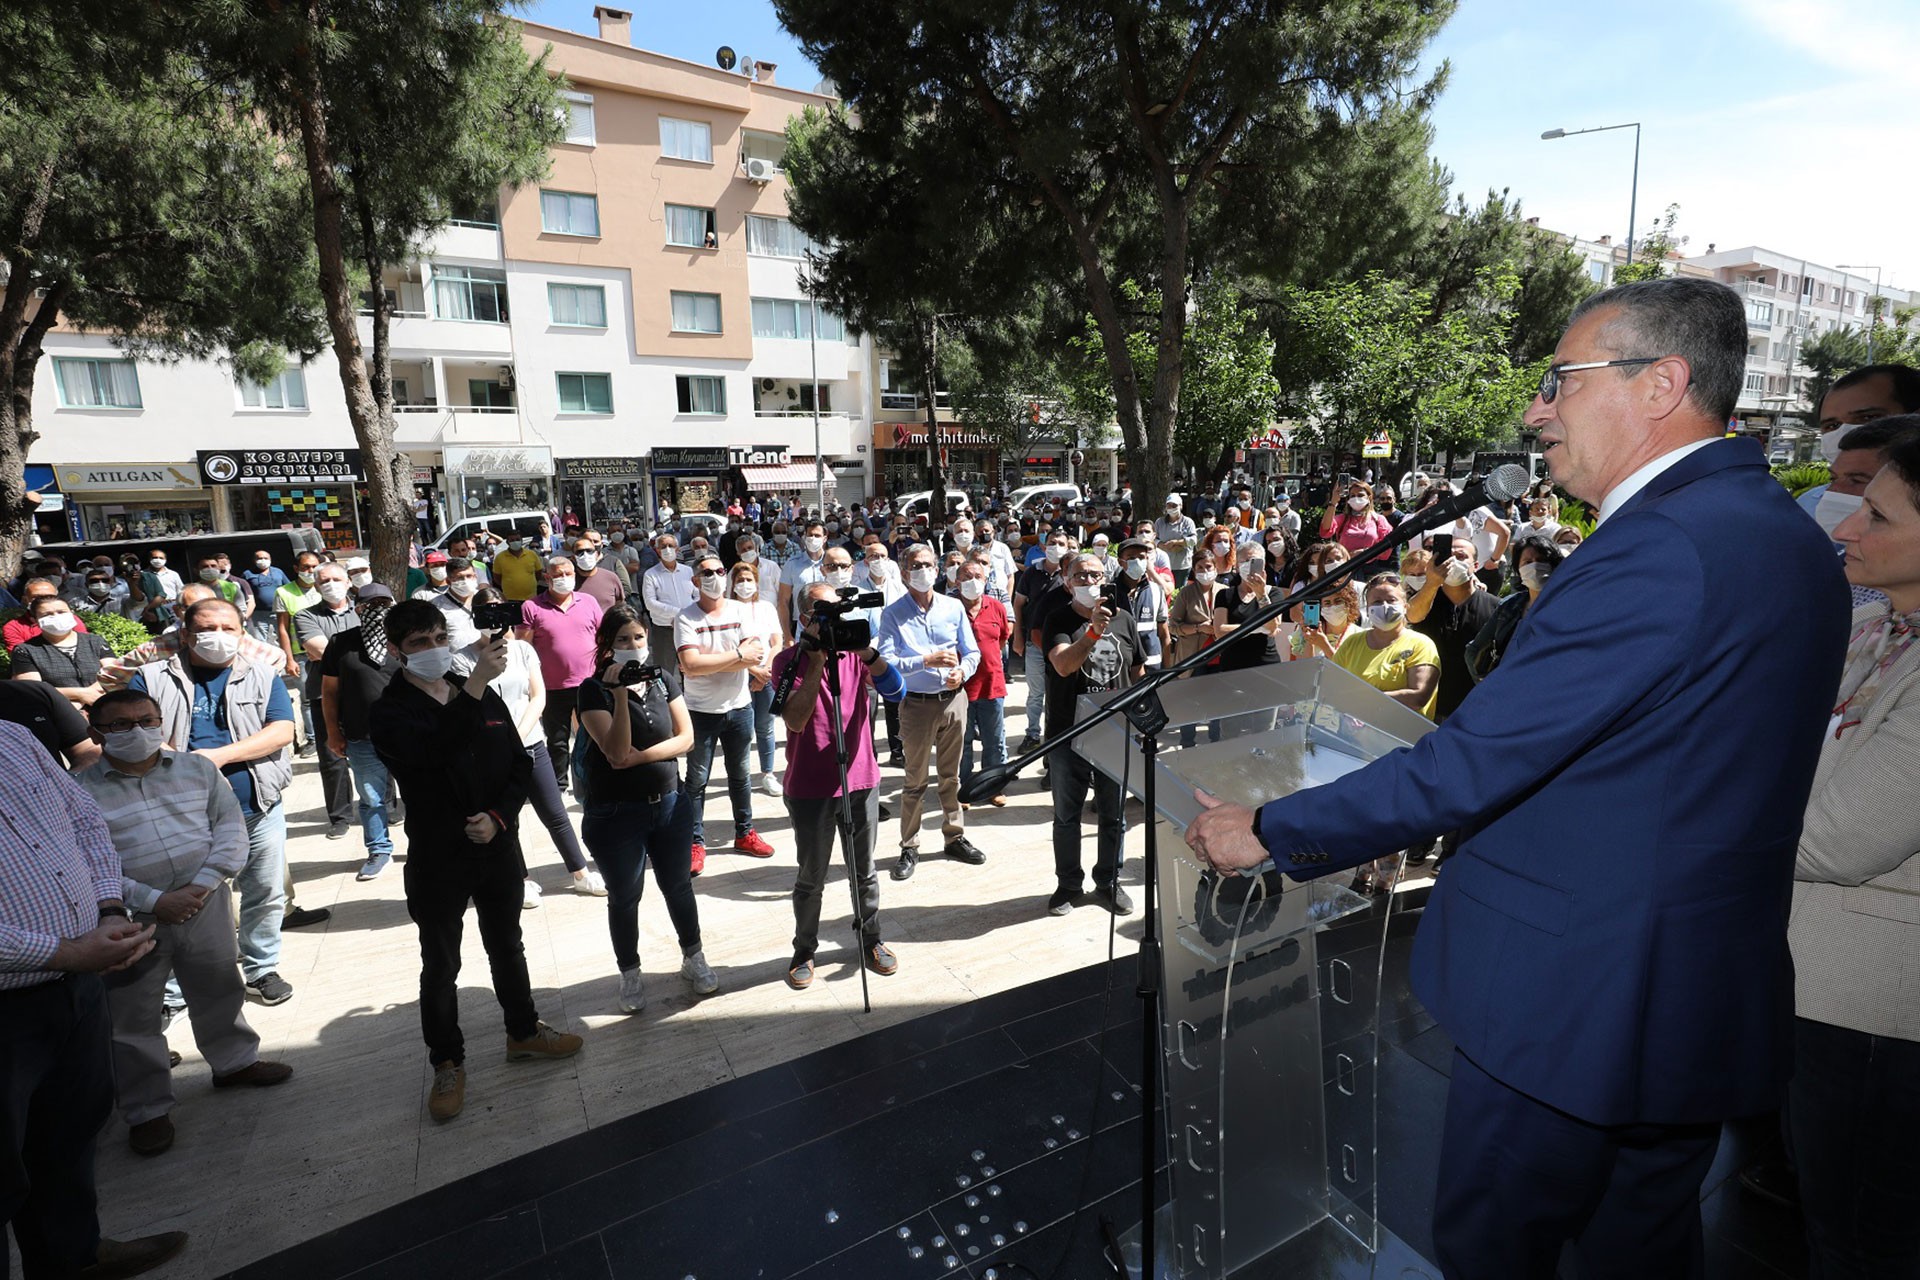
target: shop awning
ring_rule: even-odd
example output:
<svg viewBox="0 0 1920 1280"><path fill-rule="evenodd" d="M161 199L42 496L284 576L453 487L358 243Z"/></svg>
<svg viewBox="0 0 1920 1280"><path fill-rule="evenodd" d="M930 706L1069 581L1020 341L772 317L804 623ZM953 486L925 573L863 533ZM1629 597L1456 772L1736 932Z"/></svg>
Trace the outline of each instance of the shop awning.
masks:
<svg viewBox="0 0 1920 1280"><path fill-rule="evenodd" d="M741 467L740 472L749 489L755 491L784 490L805 490L815 488L816 472L814 463L809 460L780 466L754 467ZM822 471L825 487L830 491L834 489L836 481L831 466Z"/></svg>

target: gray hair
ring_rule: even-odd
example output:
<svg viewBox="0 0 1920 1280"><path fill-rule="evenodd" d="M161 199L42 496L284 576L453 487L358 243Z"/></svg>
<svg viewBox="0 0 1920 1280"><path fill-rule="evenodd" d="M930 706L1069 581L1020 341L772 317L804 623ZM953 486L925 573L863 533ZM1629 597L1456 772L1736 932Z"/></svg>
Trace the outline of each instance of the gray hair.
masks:
<svg viewBox="0 0 1920 1280"><path fill-rule="evenodd" d="M1602 328L1599 341L1620 357L1661 357L1676 355L1688 360L1691 375L1688 396L1698 413L1723 424L1734 414L1744 379L1748 334L1745 309L1738 295L1725 285L1710 280L1676 277L1636 282L1607 289L1584 300L1574 309L1569 325L1601 309L1616 311ZM1628 377L1644 366L1627 366L1619 372Z"/></svg>
<svg viewBox="0 0 1920 1280"><path fill-rule="evenodd" d="M900 561L904 564L911 562L917 555L923 552L933 559L934 563L938 565L942 563L942 559L931 544L923 542L916 542L909 545L902 554Z"/></svg>
<svg viewBox="0 0 1920 1280"><path fill-rule="evenodd" d="M1088 552L1078 552L1069 555L1065 561L1065 571L1070 573L1076 570L1081 563L1092 563L1104 576L1106 569L1106 560L1101 556Z"/></svg>

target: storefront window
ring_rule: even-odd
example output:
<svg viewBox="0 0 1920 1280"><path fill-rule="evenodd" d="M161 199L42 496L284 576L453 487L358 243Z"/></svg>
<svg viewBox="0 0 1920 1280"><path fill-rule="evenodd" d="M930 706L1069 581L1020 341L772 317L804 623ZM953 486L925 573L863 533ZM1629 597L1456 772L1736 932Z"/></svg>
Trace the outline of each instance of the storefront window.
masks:
<svg viewBox="0 0 1920 1280"><path fill-rule="evenodd" d="M81 509L89 538L106 540L137 539L212 532L211 504L203 501L173 502L134 502L86 504Z"/></svg>
<svg viewBox="0 0 1920 1280"><path fill-rule="evenodd" d="M460 479L461 504L457 518L530 510L545 511L551 504L551 485L547 477L492 477L464 475Z"/></svg>
<svg viewBox="0 0 1920 1280"><path fill-rule="evenodd" d="M320 532L324 546L338 551L362 546L357 521L355 495L352 486L234 486L228 492L236 528L245 531L311 527Z"/></svg>
<svg viewBox="0 0 1920 1280"><path fill-rule="evenodd" d="M578 521L584 524L601 525L616 519L634 521L651 517L647 488L641 476L632 476L587 480L562 481L562 494L565 505L564 522Z"/></svg>

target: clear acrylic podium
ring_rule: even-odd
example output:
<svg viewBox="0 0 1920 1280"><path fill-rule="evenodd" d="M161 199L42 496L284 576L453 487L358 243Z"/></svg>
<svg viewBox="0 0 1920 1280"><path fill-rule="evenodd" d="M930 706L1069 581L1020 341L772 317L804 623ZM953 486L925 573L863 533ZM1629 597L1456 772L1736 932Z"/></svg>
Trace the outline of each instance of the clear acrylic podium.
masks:
<svg viewBox="0 0 1920 1280"><path fill-rule="evenodd" d="M1218 1280L1282 1247L1305 1268L1378 1251L1375 1074L1380 970L1393 895L1372 919L1373 901L1349 889L1349 873L1298 883L1265 866L1261 877L1217 876L1193 861L1181 834L1201 809L1193 789L1250 806L1343 776L1429 732L1433 724L1328 661L1317 659L1175 680L1159 692L1170 722L1159 734L1157 911L1163 946L1161 1097L1172 1196L1156 1221L1157 1277ZM1144 799L1142 752L1125 718L1115 717L1086 734L1074 746L1096 768ZM1129 1270L1138 1276L1138 1228L1129 1245ZM1097 704L1083 696L1082 717Z"/></svg>

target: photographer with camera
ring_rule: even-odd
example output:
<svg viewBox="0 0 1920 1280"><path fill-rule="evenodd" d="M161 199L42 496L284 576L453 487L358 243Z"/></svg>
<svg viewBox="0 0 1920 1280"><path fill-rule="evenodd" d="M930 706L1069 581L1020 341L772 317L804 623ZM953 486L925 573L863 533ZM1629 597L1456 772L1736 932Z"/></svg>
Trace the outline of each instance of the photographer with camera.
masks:
<svg viewBox="0 0 1920 1280"><path fill-rule="evenodd" d="M904 881L913 875L918 859L922 810L930 757L937 754L945 856L976 866L985 861L985 854L966 839L959 797L959 770L965 734L967 705L964 686L980 664L979 647L959 598L934 593L939 571L933 547L917 542L905 554L907 594L884 609L876 640L878 652L900 673L905 683L900 710L906 776L901 794L901 850L891 878Z"/></svg>
<svg viewBox="0 0 1920 1280"><path fill-rule="evenodd" d="M588 736L586 755L588 795L581 833L607 879L609 930L620 975L619 1008L629 1014L644 1008L639 941L638 910L650 862L683 953L680 975L699 996L718 990L718 979L704 958L696 897L691 887L696 799L681 790L677 761L695 743L691 714L675 677L652 664L647 628L636 611L618 606L604 617L596 639L596 673L580 686L580 715Z"/></svg>
<svg viewBox="0 0 1920 1280"><path fill-rule="evenodd" d="M837 589L817 582L802 591L803 627L797 643L774 658L773 676L788 735L784 800L792 823L799 867L793 894L796 930L787 983L797 991L811 984L824 886L832 857L842 797L851 804L850 827L841 834L859 904L856 925L864 965L883 977L897 971L897 960L880 936L877 916L879 892L873 856L876 835L878 770L872 739L873 697L897 701L904 687L899 673L874 650L865 621L849 617L860 597L840 600ZM835 748L835 721L848 754L844 775Z"/></svg>

